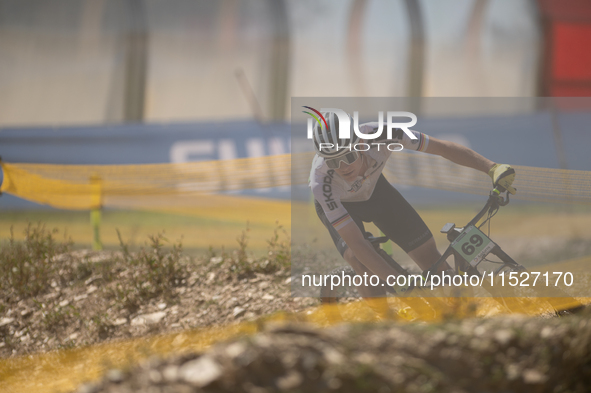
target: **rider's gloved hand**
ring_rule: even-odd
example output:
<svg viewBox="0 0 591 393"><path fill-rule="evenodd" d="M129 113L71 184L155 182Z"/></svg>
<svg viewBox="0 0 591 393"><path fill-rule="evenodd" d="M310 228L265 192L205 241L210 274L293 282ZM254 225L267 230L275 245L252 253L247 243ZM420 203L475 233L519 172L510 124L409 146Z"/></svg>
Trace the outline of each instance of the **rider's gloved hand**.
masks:
<svg viewBox="0 0 591 393"><path fill-rule="evenodd" d="M512 185L515 178L515 171L510 165L502 164L495 164L489 171L488 173L492 180L494 187L501 186L515 196L516 190Z"/></svg>

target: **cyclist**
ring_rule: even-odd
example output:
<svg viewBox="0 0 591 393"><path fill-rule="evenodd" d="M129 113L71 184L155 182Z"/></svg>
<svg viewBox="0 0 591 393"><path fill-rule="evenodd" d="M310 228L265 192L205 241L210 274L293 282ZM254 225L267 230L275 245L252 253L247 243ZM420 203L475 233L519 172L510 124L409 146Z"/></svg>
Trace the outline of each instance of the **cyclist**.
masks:
<svg viewBox="0 0 591 393"><path fill-rule="evenodd" d="M309 184L314 195L316 212L328 230L340 254L359 275L376 275L386 282L388 276L396 276L398 272L383 260L364 236L364 222L372 222L391 240L404 250L423 271L428 269L441 257L432 234L420 216L404 198L385 178L382 173L386 162L392 152L383 145L378 150L377 143L400 143L403 148L441 156L455 163L482 171L490 176L494 186L500 185L513 194L517 191L511 186L516 172L508 165L495 163L472 150L459 144L430 137L420 132L411 131L417 139L412 139L401 130L393 130L393 140L374 139L370 141L373 147L366 151L357 151L339 147L362 142L353 129L353 122L349 114L351 138L347 140L339 139L339 121L335 113L324 113L328 128L315 124L313 131L313 138L316 154L313 160ZM363 298L377 298L386 296L382 286L357 287ZM359 124L360 133L371 134L377 132L378 122ZM445 263L441 270L450 268Z"/></svg>

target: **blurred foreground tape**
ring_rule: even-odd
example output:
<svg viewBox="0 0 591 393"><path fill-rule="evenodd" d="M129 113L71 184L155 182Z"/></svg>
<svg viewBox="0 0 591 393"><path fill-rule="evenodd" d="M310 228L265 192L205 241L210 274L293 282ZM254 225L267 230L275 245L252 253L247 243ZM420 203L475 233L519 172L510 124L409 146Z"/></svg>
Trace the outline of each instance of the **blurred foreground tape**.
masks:
<svg viewBox="0 0 591 393"><path fill-rule="evenodd" d="M446 310L436 308L424 309L418 305L420 299L409 299L411 307L396 298L388 298L390 305L399 310L398 316L394 315L391 321L379 317L364 301L356 301L347 304L312 308L295 314L280 313L260 318L255 321L246 321L231 325L189 330L181 332L107 343L91 346L7 359L0 359L0 390L8 392L31 392L42 393L71 392L81 383L98 379L110 368L126 369L153 356L159 357L190 352L199 352L218 342L252 334L265 329L265 325L287 322L296 322L312 324L317 327L325 327L345 322L360 323L352 326L362 329L364 323L406 323L410 320L437 323L451 318L484 317L502 314L497 302L491 298L438 298L439 303L447 303ZM538 315L551 310L533 306L536 302L521 298L504 298L505 302L523 305L520 313L527 315ZM591 298L579 299L585 304L590 304Z"/></svg>
<svg viewBox="0 0 591 393"><path fill-rule="evenodd" d="M0 191L34 202L64 209L95 209L103 206L133 208L155 209L196 207L205 208L228 206L228 198L215 193L306 184L308 180L312 157L312 153L301 153L231 160L165 164L125 165L66 165L1 163L5 178ZM398 152L388 161L384 173L392 183L485 195L491 188L490 180L486 174L454 164L438 156L408 152ZM551 202L591 204L591 171L569 170L515 166L517 175L514 185L518 190L517 199Z"/></svg>

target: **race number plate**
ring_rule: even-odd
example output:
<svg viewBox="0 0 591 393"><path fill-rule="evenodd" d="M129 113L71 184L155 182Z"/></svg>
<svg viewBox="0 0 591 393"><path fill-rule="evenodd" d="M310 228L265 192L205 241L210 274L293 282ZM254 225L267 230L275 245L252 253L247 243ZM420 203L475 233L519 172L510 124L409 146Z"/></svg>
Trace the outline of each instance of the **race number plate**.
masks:
<svg viewBox="0 0 591 393"><path fill-rule="evenodd" d="M484 233L474 226L470 226L465 229L451 245L454 250L458 253L468 262L474 267L483 259L487 256L496 244L484 234Z"/></svg>

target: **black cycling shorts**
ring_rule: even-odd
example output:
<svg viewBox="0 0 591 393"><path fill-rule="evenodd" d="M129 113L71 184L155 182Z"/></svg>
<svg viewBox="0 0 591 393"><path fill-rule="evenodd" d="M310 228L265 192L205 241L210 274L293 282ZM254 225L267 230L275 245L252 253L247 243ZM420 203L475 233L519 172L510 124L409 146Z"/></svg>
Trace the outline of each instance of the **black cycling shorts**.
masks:
<svg viewBox="0 0 591 393"><path fill-rule="evenodd" d="M367 201L355 202L341 202L351 217L359 227L362 233L365 233L364 222L372 222L391 240L403 249L407 253L422 245L433 236L430 230L416 211L404 198L386 179L382 174L379 178L372 195ZM320 219L328 230L334 243L341 255L346 251L347 245L328 220L320 204L315 200L316 211Z"/></svg>

